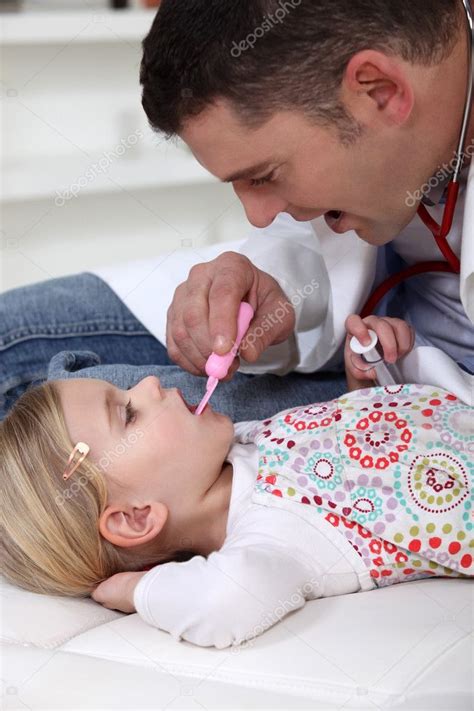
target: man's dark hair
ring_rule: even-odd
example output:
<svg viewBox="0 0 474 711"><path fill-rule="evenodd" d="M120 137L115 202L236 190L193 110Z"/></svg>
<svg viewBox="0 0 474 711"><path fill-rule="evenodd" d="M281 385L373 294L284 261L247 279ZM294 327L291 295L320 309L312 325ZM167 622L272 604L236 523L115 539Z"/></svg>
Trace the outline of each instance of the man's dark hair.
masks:
<svg viewBox="0 0 474 711"><path fill-rule="evenodd" d="M180 131L185 121L198 115L218 98L226 99L245 127L256 128L280 110L300 110L317 123L338 128L343 139L350 141L357 133L357 124L345 109L340 99L339 92L346 65L355 53L370 48L401 56L406 61L428 65L437 63L449 55L459 35L461 0L163 0L149 33L144 40L140 79L143 86L142 103L152 129L171 137Z"/></svg>

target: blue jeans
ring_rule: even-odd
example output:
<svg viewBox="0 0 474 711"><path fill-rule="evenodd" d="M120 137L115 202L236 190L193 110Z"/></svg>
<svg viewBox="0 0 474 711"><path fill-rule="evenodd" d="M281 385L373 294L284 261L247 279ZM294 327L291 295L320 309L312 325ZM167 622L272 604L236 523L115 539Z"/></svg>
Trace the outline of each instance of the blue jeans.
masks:
<svg viewBox="0 0 474 711"><path fill-rule="evenodd" d="M150 374L157 375L165 387L178 387L189 402L197 403L205 392L205 379L194 376L171 363L165 347L140 323L106 283L94 275L83 273L77 275L55 279L5 292L0 297L0 420L4 417L15 401L30 385L40 383L47 379L50 360L63 350L68 352L65 356L53 359L48 378L87 377L104 379L124 389ZM263 375L258 376L236 373L231 382L219 384L212 400L214 408L229 415L235 421L266 418L285 408L334 398L347 390L343 375L318 373L305 375L292 373L285 376ZM88 352L75 357L73 352Z"/></svg>

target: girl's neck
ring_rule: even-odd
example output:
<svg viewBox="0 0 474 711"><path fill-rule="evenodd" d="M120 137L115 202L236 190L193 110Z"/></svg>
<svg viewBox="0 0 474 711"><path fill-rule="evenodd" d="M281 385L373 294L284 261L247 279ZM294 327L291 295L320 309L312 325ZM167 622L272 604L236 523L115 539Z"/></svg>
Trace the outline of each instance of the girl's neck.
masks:
<svg viewBox="0 0 474 711"><path fill-rule="evenodd" d="M206 556L222 547L225 539L232 486L233 468L229 462L224 461L221 471L189 516L179 522L175 520L170 529L168 529L166 545L171 550L191 550L197 554Z"/></svg>
<svg viewBox="0 0 474 711"><path fill-rule="evenodd" d="M219 550L225 541L232 486L233 472L233 468L231 462L225 462L220 475L209 489L206 495L206 499L210 502L210 506L203 518L201 524L200 544L199 547L201 554L206 556L215 551Z"/></svg>

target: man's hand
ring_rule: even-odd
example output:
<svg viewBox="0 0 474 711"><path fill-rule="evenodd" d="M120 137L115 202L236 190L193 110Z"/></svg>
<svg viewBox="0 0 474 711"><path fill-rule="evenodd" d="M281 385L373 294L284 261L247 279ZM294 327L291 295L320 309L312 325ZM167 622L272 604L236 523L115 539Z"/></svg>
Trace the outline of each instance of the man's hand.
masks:
<svg viewBox="0 0 474 711"><path fill-rule="evenodd" d="M281 343L289 337L295 326L295 315L293 307L275 279L255 266L246 256L230 251L222 254L212 261L196 265L191 269L187 280L178 286L167 314L167 348L170 358L184 369L196 375L203 375L206 361L212 351L222 356L230 351L237 335L237 316L241 301L248 300L256 313L250 327L240 347L240 353L247 362L255 362L270 345ZM229 380L239 366L240 358L236 357L225 380Z"/></svg>
<svg viewBox="0 0 474 711"><path fill-rule="evenodd" d="M370 344L369 328L377 334L384 359L387 363L392 364L412 350L416 334L409 324L400 319L394 318L371 316L362 319L357 315L351 315L346 320L345 325L347 332L345 347L345 365L350 389L371 385L376 378L375 368L364 370L364 362L360 356L353 354L350 348L350 341L353 335L364 345Z"/></svg>
<svg viewBox="0 0 474 711"><path fill-rule="evenodd" d="M126 572L115 574L98 585L93 592L91 596L93 599L107 608L114 609L127 613L135 612L135 607L133 601L133 594L136 586L141 578L148 571L140 571L138 572Z"/></svg>

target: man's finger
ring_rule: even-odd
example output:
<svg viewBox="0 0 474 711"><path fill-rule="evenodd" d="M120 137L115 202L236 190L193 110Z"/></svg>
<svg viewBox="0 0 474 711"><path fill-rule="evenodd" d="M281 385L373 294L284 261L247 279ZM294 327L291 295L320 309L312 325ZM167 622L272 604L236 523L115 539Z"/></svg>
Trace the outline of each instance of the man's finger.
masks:
<svg viewBox="0 0 474 711"><path fill-rule="evenodd" d="M222 379L222 382L227 382L231 380L238 369L240 365L240 359L239 357L235 357L228 371L228 373L226 377Z"/></svg>
<svg viewBox="0 0 474 711"><path fill-rule="evenodd" d="M183 305L182 317L182 321L195 348L201 355L204 359L208 358L211 352L211 339L209 331L209 283L199 285L190 283L187 290L186 299Z"/></svg>
<svg viewBox="0 0 474 711"><path fill-rule="evenodd" d="M167 353L170 359L177 365L178 365L192 374L197 375L202 375L204 371L199 369L194 362L190 361L188 357L183 353L181 347L175 342L173 334L173 328L175 328L177 321L168 315L166 326L166 343ZM167 313L170 314L170 309Z"/></svg>
<svg viewBox="0 0 474 711"><path fill-rule="evenodd" d="M173 337L169 334L167 337L167 351L170 358L174 363L190 373L194 375L200 376L204 374L204 369L205 361L201 370L194 362L190 360L180 347L174 342ZM201 358L200 354L198 352L198 358Z"/></svg>
<svg viewBox="0 0 474 711"><path fill-rule="evenodd" d="M269 346L279 344L286 341L295 328L295 310L278 286L277 290L273 289L258 309L240 347L241 355L247 362L255 362Z"/></svg>
<svg viewBox="0 0 474 711"><path fill-rule="evenodd" d="M194 265L190 271L178 304L180 311L180 320L185 326L194 345L204 358L209 357L211 350L211 345L208 320L209 314L209 291L212 283L211 272L212 267L207 263Z"/></svg>
<svg viewBox="0 0 474 711"><path fill-rule="evenodd" d="M228 353L235 342L237 335L237 321L240 304L244 299L250 289L253 278L252 268L238 268L231 266L222 268L217 274L211 286L209 293L209 329L212 345L212 351L220 355Z"/></svg>
<svg viewBox="0 0 474 711"><path fill-rule="evenodd" d="M277 326L271 324L267 319L267 314L265 313L256 316L251 326L248 330L241 344L240 351L242 357L248 362L255 362L260 356L274 341L278 334L276 332Z"/></svg>

